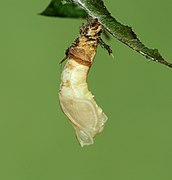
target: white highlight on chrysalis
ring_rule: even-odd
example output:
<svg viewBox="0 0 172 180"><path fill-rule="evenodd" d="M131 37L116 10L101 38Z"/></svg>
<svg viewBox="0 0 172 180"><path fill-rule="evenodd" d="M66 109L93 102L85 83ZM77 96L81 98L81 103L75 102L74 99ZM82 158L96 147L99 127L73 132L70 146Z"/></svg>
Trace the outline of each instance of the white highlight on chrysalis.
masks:
<svg viewBox="0 0 172 180"><path fill-rule="evenodd" d="M92 94L88 89L87 80L87 76L89 69L89 67L79 63L72 59L69 59L65 66L61 76L61 80L62 80L60 89L59 94L60 103L63 111L66 115L72 124L76 132L77 139L79 140L81 146L93 144L94 142L93 138L94 136L102 131L105 123L107 121L107 117L103 112L101 108L97 105L94 99Z"/></svg>

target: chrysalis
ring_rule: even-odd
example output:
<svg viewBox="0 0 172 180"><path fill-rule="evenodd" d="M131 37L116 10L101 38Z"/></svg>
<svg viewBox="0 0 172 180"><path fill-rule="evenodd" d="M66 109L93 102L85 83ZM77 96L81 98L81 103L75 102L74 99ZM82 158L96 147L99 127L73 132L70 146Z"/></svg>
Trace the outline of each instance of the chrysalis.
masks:
<svg viewBox="0 0 172 180"><path fill-rule="evenodd" d="M67 51L67 57L68 59L61 76L61 84L59 93L59 97L61 108L72 124L76 132L77 139L79 140L81 146L93 144L94 142L93 140L94 136L102 131L107 120L107 116L103 112L102 110L96 103L91 92L88 90L87 79L87 75L90 68L92 64L94 57L95 56L101 29L101 25L95 20L90 20L86 25L82 27L80 32L80 36L75 42Z"/></svg>

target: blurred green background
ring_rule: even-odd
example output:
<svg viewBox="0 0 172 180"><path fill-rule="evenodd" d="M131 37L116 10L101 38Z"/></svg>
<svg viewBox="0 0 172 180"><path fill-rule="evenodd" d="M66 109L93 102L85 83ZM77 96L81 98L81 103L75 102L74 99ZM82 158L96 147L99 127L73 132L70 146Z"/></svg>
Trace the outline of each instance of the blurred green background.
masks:
<svg viewBox="0 0 172 180"><path fill-rule="evenodd" d="M69 46L78 35L79 28L83 20L50 18L37 15L49 4L49 0L35 1L36 0L24 1L20 0L16 1L8 0L0 2L0 180L7 180L85 180L108 180L112 179L123 180L172 180L172 76L172 69L153 62L148 62L145 58L114 39L109 42L113 49L114 59L110 56L103 49L99 48L96 58L89 75L89 88L93 93L99 105L103 108L109 119L103 132L95 138L95 144L88 147L81 148L76 140L73 129L67 119L61 111L58 101L58 92L61 68L58 63L64 56L65 49ZM105 0L105 3L110 11L120 22L130 25L144 43L150 47L159 49L164 58L172 62L172 53L171 49L172 35L171 12L172 4L170 0L144 1L135 0L127 2L119 0Z"/></svg>

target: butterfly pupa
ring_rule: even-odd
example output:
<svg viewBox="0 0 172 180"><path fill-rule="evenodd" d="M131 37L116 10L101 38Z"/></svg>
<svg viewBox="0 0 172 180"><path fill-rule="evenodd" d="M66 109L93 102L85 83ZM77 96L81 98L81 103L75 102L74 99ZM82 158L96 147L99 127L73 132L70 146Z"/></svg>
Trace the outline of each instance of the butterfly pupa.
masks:
<svg viewBox="0 0 172 180"><path fill-rule="evenodd" d="M94 57L96 53L96 49L98 44L98 38L101 30L101 26L98 22L94 20L94 22L90 22L80 30L81 35L68 50L67 54L68 58L67 62L62 72L61 77L61 84L59 94L59 98L61 107L63 111L70 121L76 132L77 138L81 146L93 144L95 135L102 131L107 120L107 116L105 115L103 111L96 103L91 92L88 90L87 79L88 72L92 64Z"/></svg>
<svg viewBox="0 0 172 180"><path fill-rule="evenodd" d="M89 68L86 66L79 64L73 60L70 59L67 63L62 73L62 82L59 94L60 103L63 111L68 118L72 124L76 132L77 139L79 140L81 146L93 144L93 138L96 134L100 133L103 129L104 125L107 120L107 116L103 113L102 109L97 105L93 97L92 93L88 90L88 86L86 81L87 75Z"/></svg>

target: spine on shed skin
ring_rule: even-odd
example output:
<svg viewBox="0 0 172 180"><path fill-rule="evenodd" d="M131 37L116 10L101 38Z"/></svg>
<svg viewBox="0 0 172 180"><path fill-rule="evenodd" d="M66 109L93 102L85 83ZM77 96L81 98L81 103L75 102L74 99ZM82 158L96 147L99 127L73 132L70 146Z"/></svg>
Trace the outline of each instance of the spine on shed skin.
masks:
<svg viewBox="0 0 172 180"><path fill-rule="evenodd" d="M78 139L81 146L93 144L94 142L93 140L94 136L102 131L105 123L107 121L107 117L102 110L96 103L91 92L88 89L87 80L87 76L90 68L93 62L98 44L98 39L100 35L101 31L101 26L96 19L90 19L87 24L82 27L80 31L80 36L72 45L67 51L67 62L62 72L61 77L61 84L59 93L59 97L61 108L72 124L76 132L77 139Z"/></svg>

